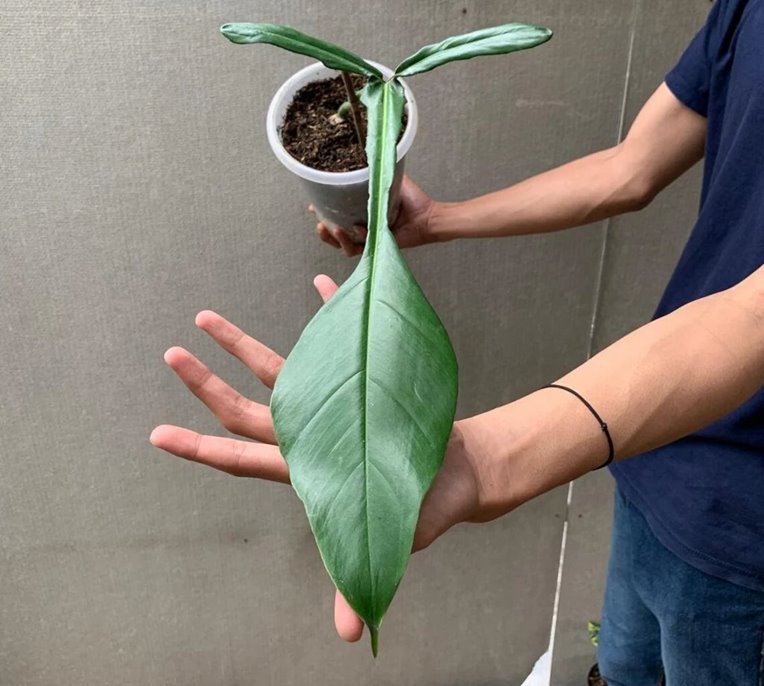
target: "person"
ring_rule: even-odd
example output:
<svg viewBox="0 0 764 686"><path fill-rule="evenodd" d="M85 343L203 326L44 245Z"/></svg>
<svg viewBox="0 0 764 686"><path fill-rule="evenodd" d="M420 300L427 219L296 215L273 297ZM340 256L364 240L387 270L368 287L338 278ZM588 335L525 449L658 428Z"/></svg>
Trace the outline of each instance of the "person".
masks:
<svg viewBox="0 0 764 686"><path fill-rule="evenodd" d="M655 686L664 674L668 686L756 686L764 673L764 270L764 43L764 0L716 0L705 25L640 112L622 143L494 193L459 203L437 203L408 179L402 189L402 206L394 231L402 248L458 238L514 235L566 229L644 207L665 187L705 156L704 179L698 220L652 321L627 335L557 381L507 405L455 422L443 465L423 503L414 542L415 551L425 547L458 522L484 522L506 514L528 500L602 465L615 455L616 504L599 652L600 670L610 686ZM205 435L167 424L153 430L150 442L170 453L235 474L288 482L288 469L277 447L268 407L242 397L185 349L167 350L166 362L227 429L258 443ZM272 387L283 359L218 315L205 310L195 323ZM341 638L357 641L364 627L340 595L335 602L335 623ZM354 255L361 249L320 223L316 229L325 241ZM314 284L325 301L337 286L326 276L318 276Z"/></svg>

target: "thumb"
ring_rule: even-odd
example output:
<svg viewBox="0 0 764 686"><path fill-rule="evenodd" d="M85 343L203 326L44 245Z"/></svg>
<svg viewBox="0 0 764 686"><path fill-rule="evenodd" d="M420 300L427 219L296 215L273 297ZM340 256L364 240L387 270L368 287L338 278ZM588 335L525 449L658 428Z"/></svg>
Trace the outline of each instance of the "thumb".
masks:
<svg viewBox="0 0 764 686"><path fill-rule="evenodd" d="M325 303L332 297L338 288L337 284L329 277L323 274L318 274L313 281L314 286Z"/></svg>
<svg viewBox="0 0 764 686"><path fill-rule="evenodd" d="M356 642L361 638L363 631L363 623L339 591L336 591L335 598L334 618L336 630L340 638L348 642Z"/></svg>

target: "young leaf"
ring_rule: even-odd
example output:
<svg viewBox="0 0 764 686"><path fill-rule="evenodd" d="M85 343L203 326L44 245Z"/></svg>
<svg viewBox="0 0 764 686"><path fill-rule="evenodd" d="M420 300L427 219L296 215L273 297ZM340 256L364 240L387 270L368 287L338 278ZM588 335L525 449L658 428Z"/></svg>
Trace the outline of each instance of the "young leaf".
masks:
<svg viewBox="0 0 764 686"><path fill-rule="evenodd" d="M336 45L310 36L285 26L262 23L225 23L220 28L221 33L232 42L237 44L260 43L269 43L293 52L317 59L330 68L360 74L368 77L372 76L383 77L378 69L353 53Z"/></svg>
<svg viewBox="0 0 764 686"><path fill-rule="evenodd" d="M292 484L303 502L325 566L336 585L370 629L373 654L377 652L379 626L407 566L421 502L441 464L454 417L457 387L456 361L448 336L407 266L387 225L388 197L396 162L396 140L400 125L404 96L400 84L372 78L362 95L368 110L367 156L370 166L369 230L365 251L355 271L307 326L279 374L271 402L276 434L289 467Z"/></svg>
<svg viewBox="0 0 764 686"><path fill-rule="evenodd" d="M439 43L425 46L416 53L402 62L395 70L396 76L404 77L428 71L452 61L469 59L476 56L502 54L535 47L549 40L552 36L552 31L543 27L519 23L510 23L505 25L483 29L449 38Z"/></svg>
<svg viewBox="0 0 764 686"><path fill-rule="evenodd" d="M590 640L594 647L598 647L601 625L599 622L595 622L589 621L587 626Z"/></svg>

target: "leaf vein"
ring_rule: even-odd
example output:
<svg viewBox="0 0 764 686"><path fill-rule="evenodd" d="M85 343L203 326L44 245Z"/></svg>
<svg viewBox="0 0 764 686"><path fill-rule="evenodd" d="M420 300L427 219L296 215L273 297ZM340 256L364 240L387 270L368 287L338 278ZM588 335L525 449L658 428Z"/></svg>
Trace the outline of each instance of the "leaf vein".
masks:
<svg viewBox="0 0 764 686"><path fill-rule="evenodd" d="M412 423L419 431L431 448L437 451L438 449L432 440L428 432L426 432L417 419L416 414L409 409L403 402L399 400L389 388L378 380L370 376L370 381L386 394L386 396L402 409L405 414L411 419Z"/></svg>
<svg viewBox="0 0 764 686"><path fill-rule="evenodd" d="M385 300L379 299L378 302L385 306L404 322L415 331L421 335L426 340L437 348L441 346L442 342L435 339L416 322L412 318L398 310L395 306Z"/></svg>
<svg viewBox="0 0 764 686"><path fill-rule="evenodd" d="M294 447L309 428L311 428L314 423L321 414L324 407L349 383L356 377L363 373L364 369L360 369L349 376L337 386L329 392L325 398L317 405L319 409L315 412L307 423L302 427L297 435L292 442L290 449Z"/></svg>
<svg viewBox="0 0 764 686"><path fill-rule="evenodd" d="M340 495L351 479L361 466L365 466L362 460L351 470L335 493L328 508L323 515L324 520L328 520L331 514L339 500Z"/></svg>

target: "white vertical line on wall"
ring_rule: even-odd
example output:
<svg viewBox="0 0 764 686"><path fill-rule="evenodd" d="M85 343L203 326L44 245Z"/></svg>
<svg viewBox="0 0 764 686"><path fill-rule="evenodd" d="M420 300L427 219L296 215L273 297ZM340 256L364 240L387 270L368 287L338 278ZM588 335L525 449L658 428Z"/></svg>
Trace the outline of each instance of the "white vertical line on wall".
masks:
<svg viewBox="0 0 764 686"><path fill-rule="evenodd" d="M607 218L603 228L600 255L595 285L594 299L589 330L586 359L590 358L594 351L594 341L600 310L602 291L604 267L606 263L609 233L611 226L611 219ZM554 603L549 646L550 657L553 657L560 601L569 522L569 515L573 494L574 482L570 482L568 486L565 514L558 567L555 598ZM631 76L637 21L641 11L642 0L634 0L633 5L626 66L621 106L619 117L616 144L622 140L625 128L625 121Z"/></svg>
<svg viewBox="0 0 764 686"><path fill-rule="evenodd" d="M608 240L612 219L608 217L602 231L603 236L602 241L600 259L597 277L594 303L591 320L587 353L587 360L591 357L593 352L594 340L600 309L603 275L607 254ZM616 143L620 143L624 136L626 111L629 92L636 27L642 0L634 0L634 4L625 77Z"/></svg>

